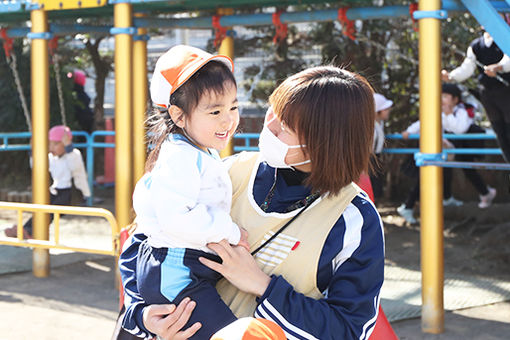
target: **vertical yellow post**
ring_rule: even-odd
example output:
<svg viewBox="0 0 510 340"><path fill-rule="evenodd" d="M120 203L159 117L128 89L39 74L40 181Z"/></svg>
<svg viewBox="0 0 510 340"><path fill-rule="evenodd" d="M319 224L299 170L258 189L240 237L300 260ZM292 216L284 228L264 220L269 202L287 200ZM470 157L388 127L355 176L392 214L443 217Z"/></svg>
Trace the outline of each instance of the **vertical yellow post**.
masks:
<svg viewBox="0 0 510 340"><path fill-rule="evenodd" d="M233 61L234 57L234 41L232 35L227 35L222 41L218 50L218 53L230 57ZM233 138L231 139L226 148L220 151L220 157L225 157L229 156L233 154L234 144ZM218 9L217 14L220 15L233 15L233 9L228 8L226 9Z"/></svg>
<svg viewBox="0 0 510 340"><path fill-rule="evenodd" d="M420 170L421 249L422 289L422 331L429 333L442 333L444 329L443 286L444 275L443 270L443 207L442 203L443 189L442 168L435 166L422 166ZM441 68L440 47L440 19L428 18L419 20L419 64L420 86L420 119L421 123L420 144L420 152L425 153L440 153L442 149L440 90L440 72ZM441 0L419 0L419 11L432 11L441 9Z"/></svg>
<svg viewBox="0 0 510 340"><path fill-rule="evenodd" d="M45 39L38 38L31 41L31 71L32 105L31 105L33 133L32 138L32 154L33 160L32 179L33 203L42 204L49 204L48 136L49 122L49 76L48 45ZM45 277L49 276L50 261L48 249L33 249L33 274L37 277ZM33 235L35 239L48 240L49 234L48 226L49 222L48 215L43 213L34 213L33 218ZM47 13L43 10L33 10L31 13L32 33L48 32Z"/></svg>
<svg viewBox="0 0 510 340"><path fill-rule="evenodd" d="M132 82L133 78L132 73L133 68L132 47L132 35L127 33L116 34L115 39L115 130L116 135L115 140L116 150L115 157L115 204L116 216L119 228L121 228L129 224L131 219L130 212L133 182L132 143L132 114L133 110L132 103ZM118 3L114 5L114 25L116 29L123 28L128 28L132 26L132 5L128 3Z"/></svg>
<svg viewBox="0 0 510 340"><path fill-rule="evenodd" d="M148 96L147 63L147 40L143 38L146 37L147 30L143 28L138 28L138 38L134 40L133 47L133 93L135 94L133 97L133 156L134 168L133 176L134 184L143 176L146 157L145 132L145 120L147 108Z"/></svg>

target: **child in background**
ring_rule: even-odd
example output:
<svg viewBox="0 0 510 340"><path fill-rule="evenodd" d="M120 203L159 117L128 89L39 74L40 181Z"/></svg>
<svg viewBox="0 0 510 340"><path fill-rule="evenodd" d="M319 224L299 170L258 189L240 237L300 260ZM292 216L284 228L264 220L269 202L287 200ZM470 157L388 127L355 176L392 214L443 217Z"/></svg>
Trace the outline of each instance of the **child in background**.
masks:
<svg viewBox="0 0 510 340"><path fill-rule="evenodd" d="M241 245L248 249L247 234L232 221L230 214L232 195L232 186L227 168L220 159L217 151L226 147L237 128L239 119L236 82L233 75L233 63L230 58L220 55L214 56L202 50L188 46L180 45L172 48L158 59L151 82L150 91L152 101L158 108L151 121L152 138L149 142L155 146L148 157L145 175L138 181L133 196L133 206L136 213L137 230L149 236L140 246L137 258L136 276L138 292L148 304L177 304L187 296L198 303L187 326L199 320L203 322L201 328L193 338L208 339L218 330L236 320L235 316L221 299L215 288L220 275L199 262L198 257L205 257L219 262L220 260L206 245L211 242L218 242L224 239L234 245ZM136 329L141 336L144 331L132 326L136 321L126 314L123 325L127 329ZM123 282L126 288L131 282ZM120 265L124 259L121 254Z"/></svg>
<svg viewBox="0 0 510 340"><path fill-rule="evenodd" d="M444 133L456 134L475 133L485 132L483 129L474 123L474 113L466 111L466 106L461 99L461 92L457 85L445 83L442 87L441 104L442 102L442 128ZM479 174L475 169L470 169L464 168L463 170L466 177L472 184L479 193L480 199L478 206L481 208L486 208L490 206L496 195L496 189L487 186ZM414 203L419 199L419 184L418 171L415 171L416 178L414 187L410 192L405 203L397 209L400 215L404 217L409 223L417 223L413 216L413 211ZM451 195L452 172L452 168L444 168L443 203L446 206L459 206L464 203L456 199ZM443 148L466 147L479 147L479 142L466 140L449 140L443 139ZM420 122L418 121L409 126L402 134L404 139L408 139L409 134L416 134L420 132ZM477 157L474 155L455 154L455 161L472 161Z"/></svg>
<svg viewBox="0 0 510 340"><path fill-rule="evenodd" d="M71 205L71 197L72 181L81 192L85 202L90 196L90 189L88 183L83 159L80 151L72 146L72 133L68 126L61 125L52 127L49 131L49 169L53 182L49 189L50 191L50 204L57 205ZM32 219L29 219L23 227L24 238L32 238ZM17 226L16 225L5 230L6 236L12 237L16 237L17 233ZM50 223L53 218L53 214L50 214Z"/></svg>
<svg viewBox="0 0 510 340"><path fill-rule="evenodd" d="M393 102L385 97L384 95L378 93L374 93L375 109L376 113L375 117L373 149L375 157L373 161L375 163L370 172L370 180L371 182L375 200L379 199L383 193L383 187L384 173L382 165L383 164L382 153L385 141L384 128L384 124L389 118L390 112Z"/></svg>
<svg viewBox="0 0 510 340"><path fill-rule="evenodd" d="M442 102L443 124L443 129L445 133L461 134L470 133L485 133L484 129L474 123L474 112L468 109L468 105L464 104L461 99L461 91L456 84L445 83L442 87ZM490 206L496 195L496 189L487 186L477 170L473 169L463 168L465 176L478 192L480 200L478 204L479 208L486 208ZM475 140L459 140L455 139L450 141L455 148L470 147L480 147L480 142ZM455 161L471 162L475 161L477 155L467 154L455 154ZM451 183L452 179L452 168L444 168L444 180ZM447 187L450 191L446 192L444 197L451 197L451 185Z"/></svg>

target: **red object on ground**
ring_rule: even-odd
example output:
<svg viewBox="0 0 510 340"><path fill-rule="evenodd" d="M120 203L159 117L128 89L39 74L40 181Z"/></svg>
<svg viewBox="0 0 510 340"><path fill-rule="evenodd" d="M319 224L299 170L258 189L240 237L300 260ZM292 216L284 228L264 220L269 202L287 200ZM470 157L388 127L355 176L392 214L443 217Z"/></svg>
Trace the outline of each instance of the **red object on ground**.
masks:
<svg viewBox="0 0 510 340"><path fill-rule="evenodd" d="M119 250L122 251L123 246L125 242L128 238L129 236L129 232L127 228L123 228L120 233L119 240ZM124 302L124 295L123 286L120 278L119 287L119 310L121 310Z"/></svg>
<svg viewBox="0 0 510 340"><path fill-rule="evenodd" d="M360 178L357 184L361 189L367 193L371 201L374 202L374 196L372 187L371 182L369 176L365 173L363 173L360 177Z"/></svg>
<svg viewBox="0 0 510 340"><path fill-rule="evenodd" d="M392 328L385 315L383 311L381 305L379 308L379 312L378 316L374 330L369 339L370 340L399 340L399 339Z"/></svg>
<svg viewBox="0 0 510 340"><path fill-rule="evenodd" d="M380 305L378 316L374 330L369 339L372 340L398 340L397 336L393 330L384 313ZM360 177L360 178L357 184L360 188L366 192L371 200L374 201L374 196L372 187L371 182L369 176L364 172Z"/></svg>
<svg viewBox="0 0 510 340"><path fill-rule="evenodd" d="M104 176L98 176L95 181L101 184L110 183L115 183L115 148L105 148L104 153ZM105 118L105 129L108 131L113 131L113 118ZM105 143L115 143L115 136L105 136Z"/></svg>

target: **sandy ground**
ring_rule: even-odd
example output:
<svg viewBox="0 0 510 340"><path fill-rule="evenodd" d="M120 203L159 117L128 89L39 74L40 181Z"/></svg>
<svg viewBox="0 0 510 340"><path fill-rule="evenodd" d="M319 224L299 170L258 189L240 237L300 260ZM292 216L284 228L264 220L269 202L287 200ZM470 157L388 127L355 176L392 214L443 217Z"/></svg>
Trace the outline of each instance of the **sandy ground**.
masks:
<svg viewBox="0 0 510 340"><path fill-rule="evenodd" d="M115 287L114 263L111 257L74 254L71 261L59 261L64 257L71 259L71 254L57 253L51 257L54 265L48 278L35 278L30 271L30 262L24 272L0 275L0 340L21 339L110 339L118 308L118 293ZM445 209L445 271L510 280L510 209L502 202L482 211L472 202L461 207ZM445 333L438 335L421 333L421 319L414 319L394 322L392 326L400 339L508 339L510 330L510 302L496 304L445 313ZM396 204L380 204L380 211L385 223L387 263L410 268L419 268L420 258L420 225L408 225L395 213ZM109 232L107 224L97 219L63 217L62 225L62 237L73 243L84 244L96 244L107 247L109 243ZM0 211L0 229L10 226L12 216L10 212Z"/></svg>

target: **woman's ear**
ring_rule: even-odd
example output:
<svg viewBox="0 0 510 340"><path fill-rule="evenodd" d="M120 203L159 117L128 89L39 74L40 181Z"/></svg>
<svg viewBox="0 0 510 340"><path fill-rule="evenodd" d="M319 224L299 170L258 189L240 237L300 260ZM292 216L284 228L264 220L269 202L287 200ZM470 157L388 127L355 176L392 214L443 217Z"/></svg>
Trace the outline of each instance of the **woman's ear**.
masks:
<svg viewBox="0 0 510 340"><path fill-rule="evenodd" d="M170 117L176 126L177 126L182 129L186 128L185 127L184 111L177 106L176 105L172 105L168 110Z"/></svg>

